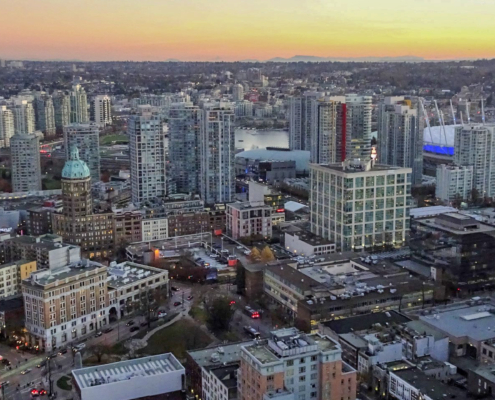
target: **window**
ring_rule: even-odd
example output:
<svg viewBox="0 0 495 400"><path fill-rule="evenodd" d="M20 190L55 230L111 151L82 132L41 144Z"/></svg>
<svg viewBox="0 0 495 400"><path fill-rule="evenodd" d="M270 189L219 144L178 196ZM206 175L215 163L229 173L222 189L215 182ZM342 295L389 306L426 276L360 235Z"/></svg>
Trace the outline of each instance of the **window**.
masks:
<svg viewBox="0 0 495 400"><path fill-rule="evenodd" d="M288 360L287 362L287 366L293 366L294 364L294 360Z"/></svg>
<svg viewBox="0 0 495 400"><path fill-rule="evenodd" d="M306 368L304 367L300 367L299 369L299 373L305 373L306 372Z"/></svg>

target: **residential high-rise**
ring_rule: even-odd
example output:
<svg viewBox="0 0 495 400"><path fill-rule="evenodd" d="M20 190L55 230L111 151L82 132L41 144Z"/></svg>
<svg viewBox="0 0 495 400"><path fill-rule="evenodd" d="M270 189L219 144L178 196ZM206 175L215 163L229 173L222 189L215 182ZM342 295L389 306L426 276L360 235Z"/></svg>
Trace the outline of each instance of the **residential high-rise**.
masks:
<svg viewBox="0 0 495 400"><path fill-rule="evenodd" d="M61 236L64 242L80 246L83 257L90 258L105 258L111 256L114 250L115 237L114 232L114 213L93 213L91 190L91 179L90 170L84 161L80 160L78 148L73 147L62 171L62 195L63 209L61 213L52 213L52 228L54 233Z"/></svg>
<svg viewBox="0 0 495 400"><path fill-rule="evenodd" d="M94 112L93 121L99 126L104 126L112 124L111 107L111 98L107 95L97 95L93 100L93 108Z"/></svg>
<svg viewBox="0 0 495 400"><path fill-rule="evenodd" d="M270 332L270 338L262 340L258 340L253 344L241 345L241 361L237 376L239 400L264 400L273 398L307 400L327 400L356 399L357 371L342 360L342 349L340 345L329 337L318 334L305 334L294 328L286 328Z"/></svg>
<svg viewBox="0 0 495 400"><path fill-rule="evenodd" d="M35 94L34 106L36 115L36 129L42 131L46 137L50 137L55 136L56 132L55 119L55 114L53 101L51 96L43 92Z"/></svg>
<svg viewBox="0 0 495 400"><path fill-rule="evenodd" d="M40 138L42 135L39 131L32 133L16 133L10 140L12 172L12 186L14 192L41 191L40 143Z"/></svg>
<svg viewBox="0 0 495 400"><path fill-rule="evenodd" d="M455 166L442 164L437 167L436 174L436 187L435 196L440 199L446 201L452 201L458 198L465 201L471 199L473 184L473 166Z"/></svg>
<svg viewBox="0 0 495 400"><path fill-rule="evenodd" d="M64 127L70 123L71 111L71 103L69 94L65 92L61 91L57 91L52 95L55 115L55 124L57 133L62 133Z"/></svg>
<svg viewBox="0 0 495 400"><path fill-rule="evenodd" d="M384 245L398 247L404 245L409 229L409 213L411 189L411 169L375 164L370 161L366 162L362 160L348 159L344 163L338 164L321 165L311 164L310 219L312 233L334 242L340 251L356 250Z"/></svg>
<svg viewBox="0 0 495 400"><path fill-rule="evenodd" d="M27 134L34 133L36 129L35 120L35 114L33 106L30 101L18 98L19 99L15 99L11 109L14 119L14 129L15 133L23 134Z"/></svg>
<svg viewBox="0 0 495 400"><path fill-rule="evenodd" d="M311 145L311 132L314 115L314 101L324 96L324 93L314 92L305 92L302 96L289 99L289 146L291 150L305 150L310 151Z"/></svg>
<svg viewBox="0 0 495 400"><path fill-rule="evenodd" d="M200 193L199 177L200 161L199 156L200 122L200 108L189 103L175 103L170 107L169 114L168 123L170 175L175 182L177 192L190 193Z"/></svg>
<svg viewBox="0 0 495 400"><path fill-rule="evenodd" d="M365 160L369 160L371 147L371 133L372 111L372 96L362 96L351 94L346 96L346 108L347 112L346 121L346 159L355 159L359 158Z"/></svg>
<svg viewBox="0 0 495 400"><path fill-rule="evenodd" d="M413 173L412 180L413 185L420 185L422 180L423 158L423 140L424 120L421 116L421 109L418 98L408 99L400 96L398 97L386 97L378 106L378 158L381 163L389 165L412 168Z"/></svg>
<svg viewBox="0 0 495 400"><path fill-rule="evenodd" d="M235 154L234 113L233 109L229 105L222 103L211 105L205 105L205 108L201 111L200 146L200 182L202 199L208 204L231 202L233 200L235 192L235 171L234 158Z"/></svg>
<svg viewBox="0 0 495 400"><path fill-rule="evenodd" d="M240 84L234 84L232 87L232 91L233 101L236 102L244 100L244 87Z"/></svg>
<svg viewBox="0 0 495 400"><path fill-rule="evenodd" d="M14 133L14 119L12 111L8 107L4 105L0 105L0 148L6 148L10 147L10 140Z"/></svg>
<svg viewBox="0 0 495 400"><path fill-rule="evenodd" d="M67 125L64 129L64 144L67 161L70 157L70 152L73 147L78 147L80 159L86 163L90 171L92 184L100 181L100 160L99 137L99 129L97 125L93 123L89 124L73 124Z"/></svg>
<svg viewBox="0 0 495 400"><path fill-rule="evenodd" d="M128 124L129 145L131 165L131 184L132 202L137 205L148 200L165 197L167 193L166 188L166 162L165 139L163 120L163 116L155 112L153 108L149 106L143 105L138 107L138 112L129 117Z"/></svg>
<svg viewBox="0 0 495 400"><path fill-rule="evenodd" d="M311 138L310 161L317 164L337 163L345 160L346 144L346 110L345 97L335 97L323 98L313 101L313 107L314 117L311 129Z"/></svg>
<svg viewBox="0 0 495 400"><path fill-rule="evenodd" d="M491 198L495 196L495 125L482 125L471 124L462 126L455 128L454 157L454 163L459 166L473 166L473 189L476 189L477 194L480 198L487 197Z"/></svg>
<svg viewBox="0 0 495 400"><path fill-rule="evenodd" d="M87 96L85 91L83 87L79 83L75 83L72 88L72 90L70 93L70 123L88 123L89 121Z"/></svg>

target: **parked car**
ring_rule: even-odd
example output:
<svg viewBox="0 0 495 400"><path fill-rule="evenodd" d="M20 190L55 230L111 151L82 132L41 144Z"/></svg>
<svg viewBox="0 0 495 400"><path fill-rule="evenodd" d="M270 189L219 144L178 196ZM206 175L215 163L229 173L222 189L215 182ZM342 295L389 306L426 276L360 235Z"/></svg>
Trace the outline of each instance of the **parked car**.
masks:
<svg viewBox="0 0 495 400"><path fill-rule="evenodd" d="M40 396L47 395L47 391L43 388L40 388L42 389L39 389L39 394Z"/></svg>
<svg viewBox="0 0 495 400"><path fill-rule="evenodd" d="M246 250L242 253L244 253L244 255L248 256L252 253L251 252L250 250Z"/></svg>
<svg viewBox="0 0 495 400"><path fill-rule="evenodd" d="M141 325L139 326L144 327L148 325L148 323L149 322L145 321L139 324Z"/></svg>
<svg viewBox="0 0 495 400"><path fill-rule="evenodd" d="M242 250L244 249L244 247L239 245L239 246L236 247L237 249Z"/></svg>
<svg viewBox="0 0 495 400"><path fill-rule="evenodd" d="M134 326L130 328L130 332L134 332L139 330L140 328L138 326Z"/></svg>
<svg viewBox="0 0 495 400"><path fill-rule="evenodd" d="M77 345L73 348L74 351L74 348L76 352L79 351L83 350L86 346L86 344L85 343L81 343Z"/></svg>
<svg viewBox="0 0 495 400"><path fill-rule="evenodd" d="M51 359L56 358L58 355L58 353L54 353L50 355L46 358Z"/></svg>
<svg viewBox="0 0 495 400"><path fill-rule="evenodd" d="M39 395L39 391L37 389L33 388L30 392L31 396L34 397L38 397Z"/></svg>
<svg viewBox="0 0 495 400"><path fill-rule="evenodd" d="M158 314L158 318L162 318L168 315L167 314L167 313L163 311L159 311Z"/></svg>
<svg viewBox="0 0 495 400"><path fill-rule="evenodd" d="M46 360L41 361L38 365L37 363L37 368L41 368L46 366Z"/></svg>
<svg viewBox="0 0 495 400"><path fill-rule="evenodd" d="M22 371L21 372L22 375L24 375L32 371L33 370L29 368L27 369L26 369Z"/></svg>
<svg viewBox="0 0 495 400"><path fill-rule="evenodd" d="M180 289L176 287L172 286L171 289L173 291L179 291Z"/></svg>
<svg viewBox="0 0 495 400"><path fill-rule="evenodd" d="M174 302L174 306L180 306L182 303L178 301L176 302Z"/></svg>
<svg viewBox="0 0 495 400"><path fill-rule="evenodd" d="M131 326L135 324L136 323L132 320L131 320L127 322L126 325L127 326Z"/></svg>
<svg viewBox="0 0 495 400"><path fill-rule="evenodd" d="M96 333L95 336L96 338L101 336L104 334L102 333L104 332L100 331Z"/></svg>
<svg viewBox="0 0 495 400"><path fill-rule="evenodd" d="M187 300L192 300L193 298L193 296L191 295L187 297Z"/></svg>
<svg viewBox="0 0 495 400"><path fill-rule="evenodd" d="M107 333L108 333L114 330L112 329L114 328L108 328L102 332Z"/></svg>
<svg viewBox="0 0 495 400"><path fill-rule="evenodd" d="M3 358L1 362L2 362L3 365L7 365L7 366L11 365L11 363L7 358Z"/></svg>
<svg viewBox="0 0 495 400"><path fill-rule="evenodd" d="M67 353L67 348L63 348L59 350L58 355L62 355Z"/></svg>

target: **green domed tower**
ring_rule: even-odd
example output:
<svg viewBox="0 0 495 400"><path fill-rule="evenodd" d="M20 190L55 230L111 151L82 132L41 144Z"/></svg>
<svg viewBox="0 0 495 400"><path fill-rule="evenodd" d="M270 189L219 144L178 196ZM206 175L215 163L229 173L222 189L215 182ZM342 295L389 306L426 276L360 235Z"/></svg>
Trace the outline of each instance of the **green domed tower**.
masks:
<svg viewBox="0 0 495 400"><path fill-rule="evenodd" d="M79 158L79 152L77 147L73 147L70 152L70 156L65 165L62 171L62 181L61 179L63 202L63 214L70 217L86 216L92 214L91 180L90 171L86 163Z"/></svg>

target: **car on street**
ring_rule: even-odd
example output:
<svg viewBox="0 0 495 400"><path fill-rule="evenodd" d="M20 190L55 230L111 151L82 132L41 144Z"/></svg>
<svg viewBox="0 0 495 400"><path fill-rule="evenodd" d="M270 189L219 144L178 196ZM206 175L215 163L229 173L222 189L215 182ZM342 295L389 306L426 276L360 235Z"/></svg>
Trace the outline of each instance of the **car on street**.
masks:
<svg viewBox="0 0 495 400"><path fill-rule="evenodd" d="M37 364L37 368L41 368L46 366L46 360L45 360L41 361L41 362Z"/></svg>
<svg viewBox="0 0 495 400"><path fill-rule="evenodd" d="M57 353L54 353L50 355L46 358L51 359L55 358L59 355Z"/></svg>
<svg viewBox="0 0 495 400"><path fill-rule="evenodd" d="M77 352L83 350L86 346L86 344L85 343L81 343L79 344L75 346L74 346L72 350L75 352Z"/></svg>
<svg viewBox="0 0 495 400"><path fill-rule="evenodd" d="M127 322L126 325L127 326L131 326L135 324L136 323L132 320L131 320Z"/></svg>
<svg viewBox="0 0 495 400"><path fill-rule="evenodd" d="M243 255L249 256L251 253L251 251L247 250L246 249L243 253L245 254Z"/></svg>
<svg viewBox="0 0 495 400"><path fill-rule="evenodd" d="M180 306L182 303L178 301L176 302L174 302L174 306Z"/></svg>
<svg viewBox="0 0 495 400"><path fill-rule="evenodd" d="M146 321L144 321L139 324L141 325L139 326L144 327L148 325L148 322Z"/></svg>
<svg viewBox="0 0 495 400"><path fill-rule="evenodd" d="M32 371L33 370L29 368L27 369L26 369L22 371L21 372L22 375L24 375Z"/></svg>
<svg viewBox="0 0 495 400"><path fill-rule="evenodd" d="M60 349L58 353L58 355L62 355L67 353L67 348L62 348L64 349Z"/></svg>
<svg viewBox="0 0 495 400"><path fill-rule="evenodd" d="M2 362L2 364L7 366L11 365L11 363L7 358L3 358L1 362Z"/></svg>
<svg viewBox="0 0 495 400"><path fill-rule="evenodd" d="M139 330L140 328L138 326L134 326L130 328L130 332L134 332Z"/></svg>
<svg viewBox="0 0 495 400"><path fill-rule="evenodd" d="M108 328L102 332L107 333L111 333L109 332L113 331L113 328Z"/></svg>
<svg viewBox="0 0 495 400"><path fill-rule="evenodd" d="M7 381L3 381L5 382L0 382L0 388L10 385L8 384L11 382Z"/></svg>
<svg viewBox="0 0 495 400"><path fill-rule="evenodd" d="M193 298L193 296L191 295L187 297L187 300L192 300Z"/></svg>
<svg viewBox="0 0 495 400"><path fill-rule="evenodd" d="M179 291L180 289L176 287L172 286L171 289L173 291Z"/></svg>
<svg viewBox="0 0 495 400"><path fill-rule="evenodd" d="M244 247L239 245L239 246L236 247L237 249L242 250L244 249Z"/></svg>
<svg viewBox="0 0 495 400"><path fill-rule="evenodd" d="M37 389L33 388L30 392L31 396L34 397L38 397L39 395L39 391Z"/></svg>
<svg viewBox="0 0 495 400"><path fill-rule="evenodd" d="M47 395L47 391L43 388L42 388L38 390L40 391L39 392L40 396Z"/></svg>
<svg viewBox="0 0 495 400"><path fill-rule="evenodd" d="M221 249L222 246L217 244L215 244L214 243L213 248L220 249Z"/></svg>
<svg viewBox="0 0 495 400"><path fill-rule="evenodd" d="M102 333L104 332L100 331L96 333L95 336L96 338L101 336L104 334Z"/></svg>

